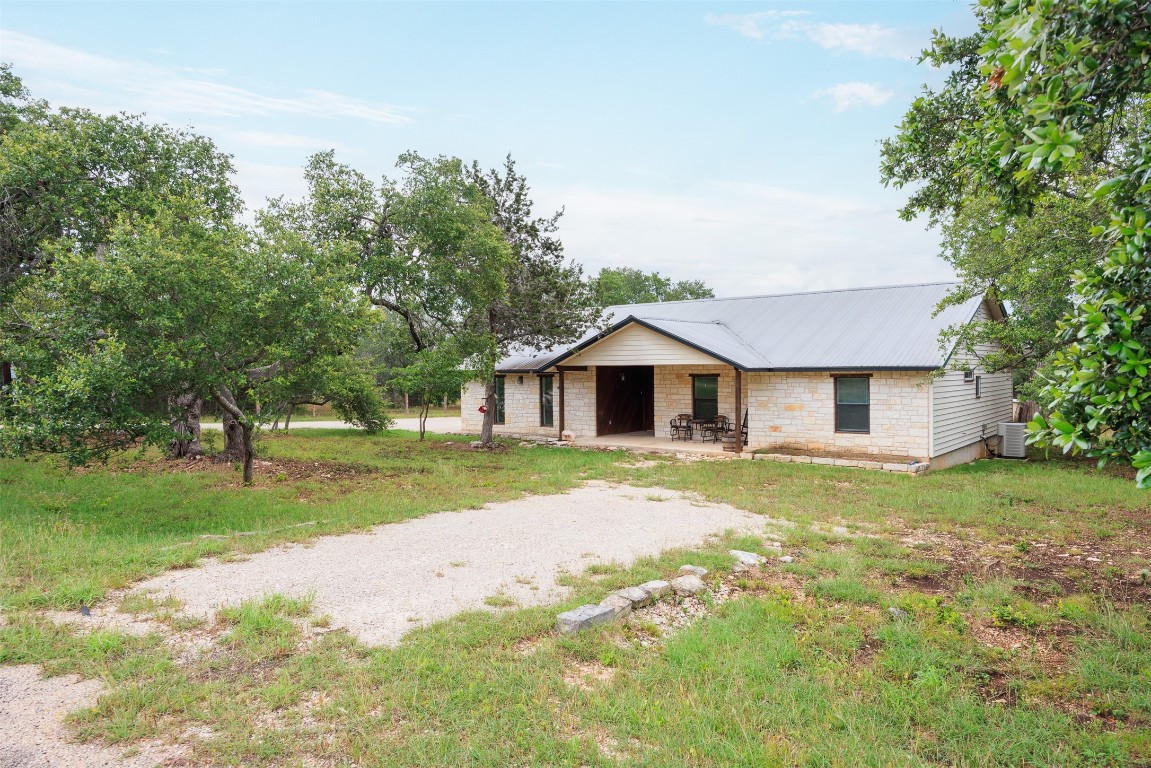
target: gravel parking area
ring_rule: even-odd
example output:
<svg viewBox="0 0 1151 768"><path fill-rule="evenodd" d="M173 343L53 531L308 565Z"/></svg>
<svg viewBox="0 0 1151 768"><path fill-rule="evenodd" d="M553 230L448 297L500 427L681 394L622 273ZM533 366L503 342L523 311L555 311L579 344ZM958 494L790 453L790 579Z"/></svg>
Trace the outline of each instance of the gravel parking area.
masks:
<svg viewBox="0 0 1151 768"><path fill-rule="evenodd" d="M274 593L298 597L314 595L314 612L331 616L332 627L343 627L369 644L394 644L410 629L471 609L489 609L484 599L499 595L525 607L562 600L567 591L556 582L563 572L580 574L590 563L629 562L673 548L690 546L726 530L762 533L766 518L726 505L704 503L670 490L592 483L562 495L534 496L459 512L438 513L402 523L378 526L369 533L325 537L303 544L272 549L240 562L205 561L202 567L168 572L136 587L179 598L188 614L209 618L221 606Z"/></svg>
<svg viewBox="0 0 1151 768"><path fill-rule="evenodd" d="M102 687L98 680L82 680L72 675L41 679L39 667L32 665L15 666L0 666L0 768L151 768L176 757L180 750L153 744L135 745L136 749L130 757L123 757L123 750L95 745L78 744L70 740L63 721L67 713L78 708L93 705Z"/></svg>

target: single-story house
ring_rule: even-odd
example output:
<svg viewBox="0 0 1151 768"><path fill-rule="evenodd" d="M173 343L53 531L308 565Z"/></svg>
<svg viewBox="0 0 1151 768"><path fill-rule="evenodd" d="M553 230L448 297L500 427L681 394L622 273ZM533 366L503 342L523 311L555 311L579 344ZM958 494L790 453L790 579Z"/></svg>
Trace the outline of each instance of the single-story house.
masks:
<svg viewBox="0 0 1151 768"><path fill-rule="evenodd" d="M963 359L960 351L941 346L940 331L978 317L1003 320L1006 309L996 300L978 297L936 313L937 306L955 283L936 283L733 298L693 300L610 307L605 312L605 324L568 347L512 355L497 365L496 433L569 439L639 432L672 438L671 421L680 413L704 419L723 413L737 427L747 423L746 450L773 448L908 457L941 468L986 456L986 439L995 435L998 423L1012 419L1011 374L981 371L977 359ZM476 381L463 388L463 430L477 432L482 422L483 385Z"/></svg>

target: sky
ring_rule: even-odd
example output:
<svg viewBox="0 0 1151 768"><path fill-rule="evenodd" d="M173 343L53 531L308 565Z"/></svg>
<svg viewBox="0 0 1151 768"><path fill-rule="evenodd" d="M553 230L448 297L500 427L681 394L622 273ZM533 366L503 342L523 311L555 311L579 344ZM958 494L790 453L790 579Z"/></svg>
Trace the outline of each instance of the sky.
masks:
<svg viewBox="0 0 1151 768"><path fill-rule="evenodd" d="M374 179L396 174L395 160L406 149L498 166L509 152L531 185L538 214L564 209L559 232L567 255L592 274L604 267L633 267L679 279L700 279L724 296L950 280L954 273L938 256L938 236L921 221L903 222L896 214L907 192L884 188L879 177L879 147L925 84L938 85L943 75L915 60L935 29L963 35L976 28L969 5L952 0L821 2L198 2L4 2L0 7L0 54L38 99L105 112L130 112L209 136L234 159L238 183L251 210L271 196L303 197L302 169L309 154L327 149Z"/></svg>

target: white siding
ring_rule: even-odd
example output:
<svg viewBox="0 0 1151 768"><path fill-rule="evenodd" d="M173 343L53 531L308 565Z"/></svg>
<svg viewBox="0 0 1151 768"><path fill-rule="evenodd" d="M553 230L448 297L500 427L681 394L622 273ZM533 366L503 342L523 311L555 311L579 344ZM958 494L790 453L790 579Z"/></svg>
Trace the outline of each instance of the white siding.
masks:
<svg viewBox="0 0 1151 768"><path fill-rule="evenodd" d="M607 366L650 365L714 365L720 362L715 358L637 324L630 324L562 363L566 366L600 365Z"/></svg>
<svg viewBox="0 0 1151 768"><path fill-rule="evenodd" d="M947 368L932 384L933 425L931 457L937 456L967 446L995 433L999 422L1010 421L1012 412L1012 376L1008 373L990 374L980 369L975 359L957 351ZM970 366L981 380L981 397L975 398L975 381L965 382L962 370ZM985 305L980 305L974 318L985 319L989 317ZM985 346L977 349L981 356L993 351L993 347Z"/></svg>

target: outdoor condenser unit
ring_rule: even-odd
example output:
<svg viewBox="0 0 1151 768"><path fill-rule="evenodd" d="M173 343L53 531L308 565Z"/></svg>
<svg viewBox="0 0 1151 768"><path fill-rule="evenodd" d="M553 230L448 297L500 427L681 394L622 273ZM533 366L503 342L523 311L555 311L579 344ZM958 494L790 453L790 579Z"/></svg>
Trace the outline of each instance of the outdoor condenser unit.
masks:
<svg viewBox="0 0 1151 768"><path fill-rule="evenodd" d="M1026 425L1022 423L1010 422L1004 422L998 424L998 434L1000 439L999 452L1002 457L1006 458L1023 459L1027 458L1026 437Z"/></svg>

